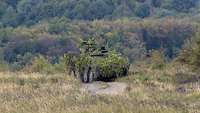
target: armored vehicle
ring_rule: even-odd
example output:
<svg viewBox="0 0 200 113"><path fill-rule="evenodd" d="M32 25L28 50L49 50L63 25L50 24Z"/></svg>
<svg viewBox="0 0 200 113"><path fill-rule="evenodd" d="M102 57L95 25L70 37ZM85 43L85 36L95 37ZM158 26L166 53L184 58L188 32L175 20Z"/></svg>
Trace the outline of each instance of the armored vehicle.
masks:
<svg viewBox="0 0 200 113"><path fill-rule="evenodd" d="M130 66L127 58L121 57L123 56L114 51L109 51L103 46L98 46L93 38L91 38L87 41L83 41L80 48L81 53L80 54L78 57L74 58L73 63L71 63L72 67L73 67L72 71L74 75L75 76L85 83L89 83L95 80L101 80L105 81L112 80L118 77L122 76L126 76L128 75L129 67Z"/></svg>

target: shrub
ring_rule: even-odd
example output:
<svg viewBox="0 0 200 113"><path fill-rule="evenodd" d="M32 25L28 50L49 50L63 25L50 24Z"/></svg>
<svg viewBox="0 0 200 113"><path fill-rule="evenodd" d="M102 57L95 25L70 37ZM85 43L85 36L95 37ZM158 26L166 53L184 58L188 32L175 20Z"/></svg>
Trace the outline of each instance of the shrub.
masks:
<svg viewBox="0 0 200 113"><path fill-rule="evenodd" d="M198 32L193 39L182 51L181 55L179 56L178 60L184 63L186 63L190 65L195 69L199 69L200 65L200 32Z"/></svg>
<svg viewBox="0 0 200 113"><path fill-rule="evenodd" d="M195 42L194 47L192 51L192 53L191 56L192 54L191 59L191 64L199 68L200 66L200 31L197 35L196 33L195 40Z"/></svg>
<svg viewBox="0 0 200 113"><path fill-rule="evenodd" d="M37 72L49 74L61 73L65 73L67 70L68 72L67 68L68 64L67 64L69 59L68 55L65 55L59 58L59 61L56 63L55 64L51 63L50 62L48 59L41 55L38 56L33 59L32 64L25 69L26 71Z"/></svg>
<svg viewBox="0 0 200 113"><path fill-rule="evenodd" d="M57 34L62 33L68 31L68 25L67 24L68 20L64 18L60 19L56 19L58 18L55 19L51 21L50 22L49 26L48 27L48 32L52 34Z"/></svg>
<svg viewBox="0 0 200 113"><path fill-rule="evenodd" d="M0 60L0 72L4 71L8 71L9 69L9 67L7 63L3 61Z"/></svg>
<svg viewBox="0 0 200 113"><path fill-rule="evenodd" d="M0 72L3 71L7 71L8 69L8 64L4 61L2 55L3 57L3 52L1 48L0 49Z"/></svg>
<svg viewBox="0 0 200 113"><path fill-rule="evenodd" d="M51 68L52 70L52 63L51 65L47 59L46 60L44 56L39 55L37 58L36 56L32 62L31 70L34 72L44 72L47 73L45 72L50 73L52 72Z"/></svg>
<svg viewBox="0 0 200 113"><path fill-rule="evenodd" d="M163 51L153 50L151 54L150 62L151 64L151 68L154 69L161 69L165 66L166 60L164 54L164 52Z"/></svg>
<svg viewBox="0 0 200 113"><path fill-rule="evenodd" d="M53 66L55 71L58 72L62 72L63 73L69 71L68 69L67 71L69 64L69 55L66 55L65 53L65 55L59 58L59 63L54 64Z"/></svg>

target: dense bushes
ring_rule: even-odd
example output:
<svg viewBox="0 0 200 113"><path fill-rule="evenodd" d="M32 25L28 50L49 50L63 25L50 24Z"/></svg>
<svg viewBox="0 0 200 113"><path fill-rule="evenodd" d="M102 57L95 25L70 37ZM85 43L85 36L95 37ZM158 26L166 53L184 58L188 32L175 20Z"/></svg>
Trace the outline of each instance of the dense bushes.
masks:
<svg viewBox="0 0 200 113"><path fill-rule="evenodd" d="M147 50L162 48L164 49L165 53L168 57L172 58L177 55L178 49L179 48L181 48L185 40L191 37L195 34L196 30L195 30L197 26L187 22L187 21L178 20L174 19L165 19L155 23L153 22L148 22L143 25L146 27L142 30L142 34L145 41Z"/></svg>
<svg viewBox="0 0 200 113"><path fill-rule="evenodd" d="M175 57L178 51L182 46L185 40L191 37L195 32L198 25L192 23L185 20L179 20L171 18L160 19L152 20L151 19L142 21L116 20L118 21L99 21L89 22L71 21L65 18L54 18L54 19L47 21L42 22L34 26L28 27L21 27L13 28L9 27L0 29L0 47L2 50L2 57L4 61L5 61L17 69L20 69L30 64L33 59L40 54L47 58L51 64L55 64L59 62L59 57L64 55L66 53L79 53L79 43L89 37L94 37L100 46L105 45L111 50L115 49L115 50L123 55L128 57L130 62L132 63L139 59L143 58L146 54L148 52L152 50L158 50L162 48L163 54L169 58Z"/></svg>
<svg viewBox="0 0 200 113"><path fill-rule="evenodd" d="M196 34L192 40L193 41L191 41L188 43L186 43L186 47L184 48L182 52L178 58L178 60L182 62L182 63L186 63L190 65L195 69L199 69L198 70L200 69L200 32L196 33Z"/></svg>
<svg viewBox="0 0 200 113"><path fill-rule="evenodd" d="M166 63L166 59L164 54L162 50L158 51L156 50L154 50L152 51L150 57L151 55L150 60L150 64L152 69L160 69L164 68L164 67Z"/></svg>
<svg viewBox="0 0 200 113"><path fill-rule="evenodd" d="M62 73L66 72L68 71L67 67L68 65L67 63L69 59L66 58L68 57L64 57L67 55L60 56L57 62L58 63L52 63L48 60L49 59L44 57L46 56L39 55L35 57L31 60L31 64L26 66L24 69L25 71L32 72L37 72L49 74Z"/></svg>
<svg viewBox="0 0 200 113"><path fill-rule="evenodd" d="M189 11L190 9L195 7L197 4L198 0L172 0L172 6L175 10L185 12Z"/></svg>
<svg viewBox="0 0 200 113"><path fill-rule="evenodd" d="M15 28L17 29L10 28L0 29L0 48L2 51L1 57L3 61L9 63L13 70L16 70L21 69L26 66L31 64L32 59L35 57L39 54L46 56L47 56L50 63L54 64L58 62L60 56L61 56L71 51L78 51L76 44L72 39L63 37L54 36L47 33L43 33L42 30L38 32L38 31L37 27L33 29L29 29L24 27L25 28Z"/></svg>
<svg viewBox="0 0 200 113"><path fill-rule="evenodd" d="M163 0L151 0L151 4L155 7L160 7L162 4Z"/></svg>
<svg viewBox="0 0 200 113"><path fill-rule="evenodd" d="M79 43L89 37L94 37L100 45L105 45L112 50L114 49L123 55L128 57L130 62L133 63L137 60L142 58L152 50L160 50L162 47L163 53L161 53L169 58L174 58L183 44L185 40L193 36L199 26L199 25L193 23L191 19L176 19L165 16L170 16L183 17L183 15L191 15L195 17L198 22L198 16L197 16L199 8L199 0L0 0L0 68L6 70L9 65L12 70L18 70L23 68L32 64L37 65L34 67L40 67L40 61L43 67L49 67L50 69L55 68L59 69L60 63L60 56L62 56L66 53L79 53ZM182 58L188 63L197 67L199 66L198 41L196 41L195 46L187 50L191 52L183 52L187 57ZM155 59L162 59L156 51L153 55L155 55ZM155 19L157 17L165 17L167 18ZM163 67L159 65L162 60L158 62L159 67ZM88 21L78 21L80 20L90 20ZM148 19L143 19L148 17ZM40 55L43 57L38 57Z"/></svg>
<svg viewBox="0 0 200 113"><path fill-rule="evenodd" d="M138 17L144 18L149 16L150 14L150 6L146 5L148 4L144 4L142 5L141 5L137 7L135 12Z"/></svg>

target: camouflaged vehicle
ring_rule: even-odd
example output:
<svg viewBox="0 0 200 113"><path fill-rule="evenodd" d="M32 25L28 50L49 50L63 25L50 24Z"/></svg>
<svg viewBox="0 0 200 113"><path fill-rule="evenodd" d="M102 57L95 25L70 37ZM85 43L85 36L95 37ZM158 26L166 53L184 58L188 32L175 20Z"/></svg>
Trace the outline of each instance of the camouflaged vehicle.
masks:
<svg viewBox="0 0 200 113"><path fill-rule="evenodd" d="M98 47L98 46L95 42L95 40L91 38L87 41L83 41L80 48L81 54L75 57L73 56L70 63L71 66L70 73L72 72L73 73L75 77L80 78L80 80L84 83L89 83L95 80L101 80L106 81L115 79L115 78L128 75L129 67L130 66L127 58L122 57L122 56L114 51L109 51L104 47Z"/></svg>

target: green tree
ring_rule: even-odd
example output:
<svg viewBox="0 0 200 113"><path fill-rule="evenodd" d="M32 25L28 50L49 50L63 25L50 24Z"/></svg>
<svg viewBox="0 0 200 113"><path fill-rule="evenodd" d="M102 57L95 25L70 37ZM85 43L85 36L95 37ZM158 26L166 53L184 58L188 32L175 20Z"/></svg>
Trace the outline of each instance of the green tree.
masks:
<svg viewBox="0 0 200 113"><path fill-rule="evenodd" d="M7 26L16 26L18 24L17 21L17 15L18 17L16 10L12 7L8 7L5 12L2 19L3 24L5 24Z"/></svg>
<svg viewBox="0 0 200 113"><path fill-rule="evenodd" d="M151 4L155 7L160 7L163 1L164 0L151 0Z"/></svg>
<svg viewBox="0 0 200 113"><path fill-rule="evenodd" d="M87 13L89 13L88 17L90 17L88 18L92 20L95 19L100 19L106 16L107 15L108 15L112 13L112 9L111 8L113 7L107 6L109 5L105 3L104 0L96 0L96 1L90 4L89 8L89 12Z"/></svg>
<svg viewBox="0 0 200 113"><path fill-rule="evenodd" d="M136 8L135 14L139 17L144 18L149 16L150 14L150 6L147 4L143 4L141 5L140 5L137 7Z"/></svg>
<svg viewBox="0 0 200 113"><path fill-rule="evenodd" d="M112 15L116 18L121 18L127 16L129 17L133 15L134 13L130 8L124 5L119 5L114 11Z"/></svg>
<svg viewBox="0 0 200 113"><path fill-rule="evenodd" d="M6 11L7 7L7 4L5 2L1 1L0 2L0 19Z"/></svg>
<svg viewBox="0 0 200 113"><path fill-rule="evenodd" d="M38 9L39 5L41 5L44 3L40 0L21 0L17 5L17 10L19 17L18 19L19 23L24 23L28 25L34 24L38 21L40 16L44 16L43 15L39 15L37 14L41 14L39 13L43 11Z"/></svg>
<svg viewBox="0 0 200 113"><path fill-rule="evenodd" d="M15 8L17 4L20 0L2 0L4 1L9 5Z"/></svg>
<svg viewBox="0 0 200 113"><path fill-rule="evenodd" d="M165 66L166 62L166 59L163 51L159 50L161 51L153 50L151 54L150 62L151 64L151 68L154 69L161 69Z"/></svg>
<svg viewBox="0 0 200 113"><path fill-rule="evenodd" d="M199 66L200 68L200 32L197 32L195 36L190 40L186 42L183 49L180 54L178 58L178 61L191 65L194 69L200 69Z"/></svg>
<svg viewBox="0 0 200 113"><path fill-rule="evenodd" d="M188 9L190 9L196 6L198 1L199 0L172 0L172 6L175 10L180 11L186 12L190 10Z"/></svg>
<svg viewBox="0 0 200 113"><path fill-rule="evenodd" d="M190 57L190 62L194 67L199 69L200 65L200 32L198 32L195 37L195 43L194 41L193 47L191 51L192 53L191 52L189 59Z"/></svg>

